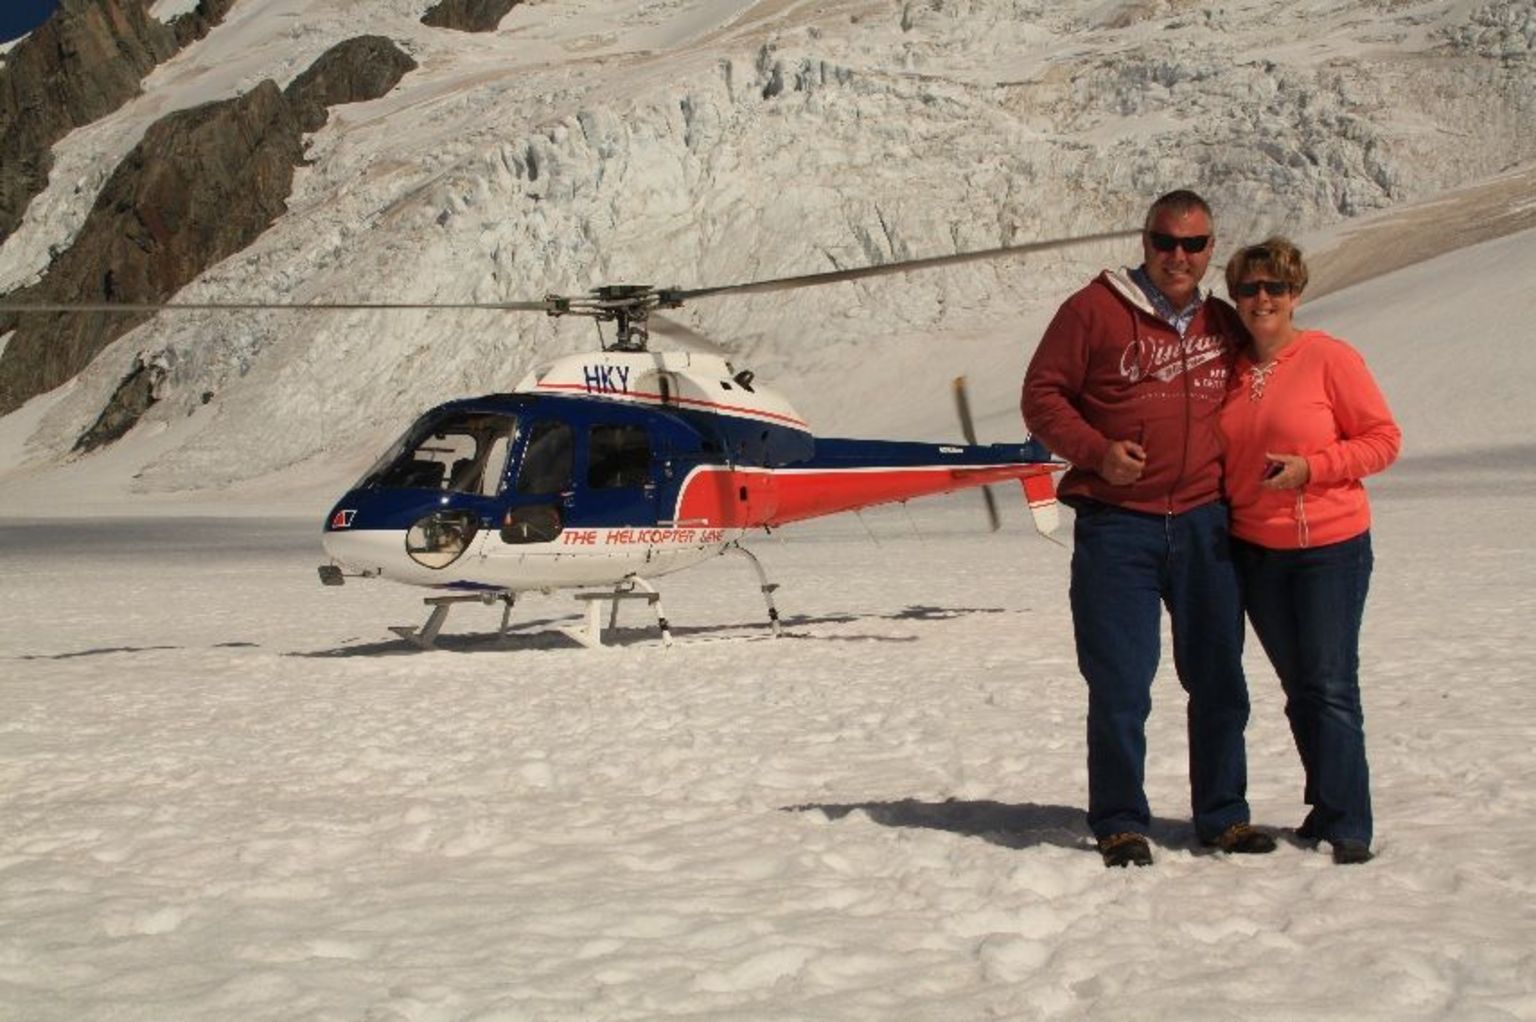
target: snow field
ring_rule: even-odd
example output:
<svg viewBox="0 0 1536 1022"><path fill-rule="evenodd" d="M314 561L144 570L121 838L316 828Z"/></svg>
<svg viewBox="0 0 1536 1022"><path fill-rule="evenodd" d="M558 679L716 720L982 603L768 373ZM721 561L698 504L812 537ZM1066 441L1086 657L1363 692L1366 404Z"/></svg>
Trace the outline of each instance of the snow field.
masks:
<svg viewBox="0 0 1536 1022"><path fill-rule="evenodd" d="M974 501L953 499L795 529L756 545L776 580L790 638L766 641L749 569L728 558L662 582L679 645L664 650L632 611L612 648L588 654L550 630L577 617L573 600L530 598L515 617L524 633L495 649L496 608L456 608L447 651L419 655L381 629L423 616L415 594L398 587L321 588L310 573L319 553L313 522L177 520L12 524L0 533L9 603L0 768L8 826L1 838L0 1002L27 1018L472 1019L1229 1017L1258 999L1290 1018L1529 1018L1536 1001L1529 853L1536 815L1535 717L1523 665L1536 570L1518 527L1530 473L1513 496L1380 498L1377 574L1366 626L1365 695L1380 833L1378 862L1350 871L1286 842L1274 856L1245 860L1206 854L1189 832L1180 692L1169 668L1157 680L1148 769L1158 864L1153 870L1106 874L1083 826L1082 702L1064 600L1066 553L1028 534L1017 507L999 536L982 535ZM1278 828L1298 821L1300 779L1274 681L1252 643L1251 791L1257 823ZM1454 503L1463 528L1446 533L1437 514Z"/></svg>

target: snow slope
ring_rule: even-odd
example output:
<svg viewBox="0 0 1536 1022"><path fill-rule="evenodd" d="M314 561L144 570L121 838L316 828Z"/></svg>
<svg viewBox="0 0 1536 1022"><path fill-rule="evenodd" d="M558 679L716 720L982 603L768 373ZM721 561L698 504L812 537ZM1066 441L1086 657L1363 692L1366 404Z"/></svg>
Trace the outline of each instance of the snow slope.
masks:
<svg viewBox="0 0 1536 1022"><path fill-rule="evenodd" d="M286 215L265 237L185 290L185 299L516 300L621 281L697 287L1134 226L1148 198L1175 185L1198 184L1219 206L1223 257L1232 244L1271 229L1305 232L1536 161L1536 74L1530 74L1536 19L1524 0L1196 5L1093 0L1047 5L1018 0L931 0L897 5L866 0L555 0L520 5L488 36L429 29L416 21L427 0L370 3L366 29L395 37L422 65L383 99L339 108L312 139ZM158 404L115 456L135 495L282 484L294 471L347 473L428 404L510 385L535 360L591 344L585 324L554 325L537 316L355 313L165 316L115 343L68 389L21 411L12 448L26 470L60 464L139 356L168 370ZM839 373L881 357L901 364L919 336L987 333L1016 320L1022 337L1067 286L1123 253L1099 248L796 293L697 303L684 314L770 378L807 377L813 414L848 407ZM59 143L53 181L0 252L0 287L27 282L73 235L105 177L157 116L249 88L265 76L285 84L332 44L361 30L350 0L237 3L223 26L152 73L141 98ZM928 358L941 379L969 367L942 348Z"/></svg>

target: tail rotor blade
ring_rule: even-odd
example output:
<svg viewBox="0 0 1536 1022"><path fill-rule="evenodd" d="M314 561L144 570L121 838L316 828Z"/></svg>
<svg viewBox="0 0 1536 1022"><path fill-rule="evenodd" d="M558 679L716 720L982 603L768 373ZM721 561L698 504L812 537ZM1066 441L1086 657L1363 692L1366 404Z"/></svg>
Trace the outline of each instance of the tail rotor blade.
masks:
<svg viewBox="0 0 1536 1022"><path fill-rule="evenodd" d="M957 411L960 421L963 435L970 446L977 446L977 439L964 376L954 378L953 385ZM995 495L989 485L981 488L988 516L990 531L997 532L1001 523Z"/></svg>
<svg viewBox="0 0 1536 1022"><path fill-rule="evenodd" d="M988 517L989 531L995 532L1000 529L1001 522L995 495L991 486L983 486L981 491Z"/></svg>
<svg viewBox="0 0 1536 1022"><path fill-rule="evenodd" d="M963 435L969 445L974 446L978 443L968 397L966 377L962 375L955 378L953 382L953 387L957 411L959 417Z"/></svg>

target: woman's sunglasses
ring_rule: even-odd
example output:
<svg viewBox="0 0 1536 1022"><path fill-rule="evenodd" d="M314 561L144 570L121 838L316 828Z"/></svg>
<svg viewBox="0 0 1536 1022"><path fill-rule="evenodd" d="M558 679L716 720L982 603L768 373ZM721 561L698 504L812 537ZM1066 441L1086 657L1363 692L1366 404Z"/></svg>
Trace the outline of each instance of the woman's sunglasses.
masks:
<svg viewBox="0 0 1536 1022"><path fill-rule="evenodd" d="M1272 297L1279 297L1287 294L1292 290L1291 285L1285 282L1268 280L1248 281L1238 283L1233 286L1233 292L1237 297L1250 298L1257 296L1261 289L1268 295Z"/></svg>
<svg viewBox="0 0 1536 1022"><path fill-rule="evenodd" d="M1154 231L1148 231L1147 236L1153 248L1160 252L1171 252L1177 247L1181 247L1187 253L1192 254L1204 251L1209 244L1210 236L1204 235L1181 237Z"/></svg>

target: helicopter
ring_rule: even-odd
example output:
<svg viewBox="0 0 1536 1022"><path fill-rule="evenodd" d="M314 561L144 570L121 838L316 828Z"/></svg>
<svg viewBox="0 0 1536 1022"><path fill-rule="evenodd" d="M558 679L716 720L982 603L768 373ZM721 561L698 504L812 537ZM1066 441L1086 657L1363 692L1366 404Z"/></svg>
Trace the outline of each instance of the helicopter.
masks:
<svg viewBox="0 0 1536 1022"><path fill-rule="evenodd" d="M589 318L616 328L595 353L566 356L531 369L510 391L448 401L423 413L333 505L323 524L320 583L337 587L352 579L384 579L433 590L425 624L390 629L422 650L434 649L451 607L470 602L503 606L497 641L508 636L514 605L523 594L571 590L585 606L582 625L559 629L582 646L597 649L626 601L644 601L654 613L663 645L673 645L671 628L652 580L726 554L743 556L755 571L772 637L783 634L772 581L744 541L749 533L866 507L981 487L994 530L999 523L991 485L1017 480L1038 530L1049 537L1057 523L1054 474L1066 468L1039 442L978 445L962 378L954 386L965 444L819 437L783 395L732 364L723 348L656 311L719 295L776 291L1126 237L1138 233L1121 231L754 282L685 290L636 285L607 285L580 296L549 296L537 301L481 303L320 303L274 306L281 309L475 308ZM270 303L117 303L28 306L33 311L157 311L165 309L272 308ZM687 341L679 350L651 350L651 330Z"/></svg>

